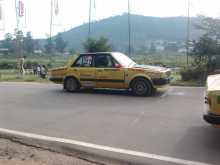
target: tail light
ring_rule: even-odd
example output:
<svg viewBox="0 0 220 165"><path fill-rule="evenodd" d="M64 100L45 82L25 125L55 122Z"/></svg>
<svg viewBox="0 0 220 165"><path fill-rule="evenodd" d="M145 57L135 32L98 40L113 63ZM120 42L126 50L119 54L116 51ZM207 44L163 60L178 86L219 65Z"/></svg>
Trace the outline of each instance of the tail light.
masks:
<svg viewBox="0 0 220 165"><path fill-rule="evenodd" d="M208 98L208 103L211 107L211 98Z"/></svg>
<svg viewBox="0 0 220 165"><path fill-rule="evenodd" d="M205 97L205 103L211 105L211 98L209 97Z"/></svg>

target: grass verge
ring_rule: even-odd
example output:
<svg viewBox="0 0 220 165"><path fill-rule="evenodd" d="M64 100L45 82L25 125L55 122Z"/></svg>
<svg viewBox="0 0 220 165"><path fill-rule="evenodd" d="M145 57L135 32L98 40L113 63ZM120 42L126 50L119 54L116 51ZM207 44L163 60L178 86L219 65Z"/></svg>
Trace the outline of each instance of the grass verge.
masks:
<svg viewBox="0 0 220 165"><path fill-rule="evenodd" d="M173 80L171 81L171 85L174 86L190 86L197 87L201 87L206 85L206 82L205 81L197 80L184 81L181 79L181 75L177 72L174 72L172 75Z"/></svg>
<svg viewBox="0 0 220 165"><path fill-rule="evenodd" d="M16 70L1 70L0 73L0 82L27 82L34 82L49 83L49 80L47 79L43 79L36 75L31 74L33 73L28 73L24 75L19 74Z"/></svg>

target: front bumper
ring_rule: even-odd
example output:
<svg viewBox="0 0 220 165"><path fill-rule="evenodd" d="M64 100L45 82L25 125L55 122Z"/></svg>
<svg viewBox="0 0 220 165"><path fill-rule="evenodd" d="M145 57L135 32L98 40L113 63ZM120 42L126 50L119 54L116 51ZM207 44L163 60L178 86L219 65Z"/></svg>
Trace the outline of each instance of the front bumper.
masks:
<svg viewBox="0 0 220 165"><path fill-rule="evenodd" d="M218 125L220 125L220 115L216 115L209 113L208 114L204 114L203 117L203 119L207 122L211 124Z"/></svg>
<svg viewBox="0 0 220 165"><path fill-rule="evenodd" d="M167 78L162 78L152 79L153 84L157 86L161 86L165 85L170 84L170 83L172 79L171 77L165 77Z"/></svg>
<svg viewBox="0 0 220 165"><path fill-rule="evenodd" d="M49 77L49 80L55 83L63 83L63 78L61 77Z"/></svg>

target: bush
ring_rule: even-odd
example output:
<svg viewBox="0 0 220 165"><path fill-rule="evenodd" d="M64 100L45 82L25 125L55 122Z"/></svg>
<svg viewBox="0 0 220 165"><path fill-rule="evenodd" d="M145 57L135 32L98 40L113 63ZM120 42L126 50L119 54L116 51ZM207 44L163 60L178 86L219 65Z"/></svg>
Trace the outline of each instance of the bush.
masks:
<svg viewBox="0 0 220 165"><path fill-rule="evenodd" d="M186 68L180 71L181 79L184 81L197 80L202 81L206 80L207 74L206 69L203 67L193 68L195 67L188 67L190 68Z"/></svg>
<svg viewBox="0 0 220 165"><path fill-rule="evenodd" d="M4 61L0 62L0 69L15 69L17 65L17 63L15 62L11 62Z"/></svg>

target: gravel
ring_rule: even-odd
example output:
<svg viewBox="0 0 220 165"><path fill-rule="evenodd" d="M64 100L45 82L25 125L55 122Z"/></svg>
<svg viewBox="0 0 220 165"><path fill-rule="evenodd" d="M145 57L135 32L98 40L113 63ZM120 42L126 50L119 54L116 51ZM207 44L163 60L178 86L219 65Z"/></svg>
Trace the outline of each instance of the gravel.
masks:
<svg viewBox="0 0 220 165"><path fill-rule="evenodd" d="M28 146L27 146L20 144L4 139L0 139L0 165L95 165L95 164L78 158L65 155L45 150Z"/></svg>

